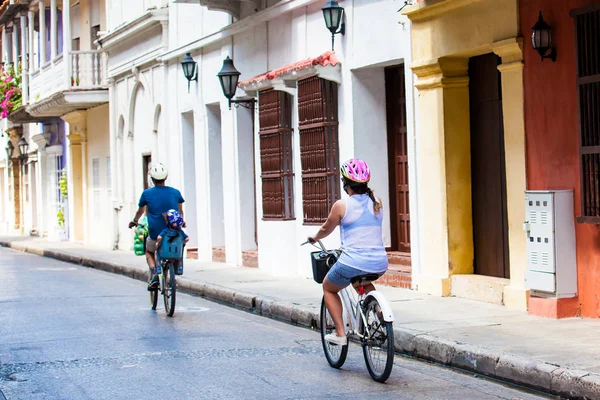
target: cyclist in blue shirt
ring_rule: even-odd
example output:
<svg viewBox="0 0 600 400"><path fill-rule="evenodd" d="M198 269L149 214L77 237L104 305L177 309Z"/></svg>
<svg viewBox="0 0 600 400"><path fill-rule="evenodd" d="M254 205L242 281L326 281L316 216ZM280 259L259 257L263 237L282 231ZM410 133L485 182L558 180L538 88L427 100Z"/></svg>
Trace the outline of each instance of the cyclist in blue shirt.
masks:
<svg viewBox="0 0 600 400"><path fill-rule="evenodd" d="M152 166L149 172L149 174L155 187L144 190L140 198L138 205L139 207L134 218L129 224L129 228L136 226L140 217L146 212L148 219L149 236L146 241L146 259L150 270L151 278L148 286L148 290L155 289L158 285L158 276L154 274L156 261L156 243L158 236L167 226L163 214L172 209L178 209L183 219L183 206L184 200L179 190L165 185L165 181L168 176L168 170L163 164L159 163ZM182 226L185 227L185 221Z"/></svg>

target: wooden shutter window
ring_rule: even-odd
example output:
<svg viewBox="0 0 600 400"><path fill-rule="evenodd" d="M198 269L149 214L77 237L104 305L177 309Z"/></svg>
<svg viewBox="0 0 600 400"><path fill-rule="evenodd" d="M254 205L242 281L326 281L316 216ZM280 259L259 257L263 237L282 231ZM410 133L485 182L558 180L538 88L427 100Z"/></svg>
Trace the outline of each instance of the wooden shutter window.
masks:
<svg viewBox="0 0 600 400"><path fill-rule="evenodd" d="M259 134L260 146L263 212L263 220L289 220L294 218L293 201L293 162L291 116L291 96L284 92L267 89L259 93L259 117L260 129Z"/></svg>
<svg viewBox="0 0 600 400"><path fill-rule="evenodd" d="M571 12L571 16L575 19L577 81L579 116L580 170L582 216L578 218L578 222L600 223L600 73L600 4L593 4Z"/></svg>
<svg viewBox="0 0 600 400"><path fill-rule="evenodd" d="M332 206L340 197L338 135L338 88L336 83L315 76L298 81L298 110L302 175L304 224L320 224L325 222Z"/></svg>

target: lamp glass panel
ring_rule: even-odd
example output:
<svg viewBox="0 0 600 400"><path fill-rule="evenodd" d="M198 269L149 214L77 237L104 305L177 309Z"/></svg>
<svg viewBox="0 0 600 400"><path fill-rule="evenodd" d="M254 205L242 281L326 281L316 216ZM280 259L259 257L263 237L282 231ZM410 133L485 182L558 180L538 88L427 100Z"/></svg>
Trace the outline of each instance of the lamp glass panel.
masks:
<svg viewBox="0 0 600 400"><path fill-rule="evenodd" d="M542 30L541 41L541 46L545 48L549 48L552 47L552 38L551 31L549 30Z"/></svg>
<svg viewBox="0 0 600 400"><path fill-rule="evenodd" d="M330 9L323 9L323 14L325 22L327 29L331 30L332 26L333 26L332 21L333 16L332 15L332 10Z"/></svg>
<svg viewBox="0 0 600 400"><path fill-rule="evenodd" d="M334 30L337 31L340 25L343 12L343 8L339 7L331 10L332 14L332 27L336 29Z"/></svg>
<svg viewBox="0 0 600 400"><path fill-rule="evenodd" d="M239 75L235 75L231 77L230 82L230 88L231 98L235 95L238 83L239 77Z"/></svg>
<svg viewBox="0 0 600 400"><path fill-rule="evenodd" d="M188 80L192 79L195 71L196 63L194 62L184 62L183 64L182 62L182 67L184 74L184 75Z"/></svg>
<svg viewBox="0 0 600 400"><path fill-rule="evenodd" d="M220 75L219 78L221 85L222 91L226 98L230 99L233 97L234 93L231 92L231 86L232 76L230 75Z"/></svg>

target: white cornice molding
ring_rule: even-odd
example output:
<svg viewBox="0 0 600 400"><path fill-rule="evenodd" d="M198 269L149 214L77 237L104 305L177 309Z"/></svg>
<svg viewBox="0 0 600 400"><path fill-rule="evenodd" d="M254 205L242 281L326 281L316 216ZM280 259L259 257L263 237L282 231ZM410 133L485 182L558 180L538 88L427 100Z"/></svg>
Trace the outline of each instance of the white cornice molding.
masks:
<svg viewBox="0 0 600 400"><path fill-rule="evenodd" d="M264 10L226 26L221 30L180 47L160 55L158 59L162 62L173 60L185 55L188 52L193 52L202 48L218 42L245 31L263 23L285 14L319 1L320 0L283 0L277 4Z"/></svg>
<svg viewBox="0 0 600 400"><path fill-rule="evenodd" d="M111 68L107 72L107 78L116 80L119 77L123 75L132 73L132 69L137 68L141 70L150 65L161 65L161 63L157 61L157 57L162 51L160 47L157 48L141 56L127 61Z"/></svg>
<svg viewBox="0 0 600 400"><path fill-rule="evenodd" d="M168 7L159 9L146 11L146 13L134 20L119 27L96 41L97 43L101 45L102 49L107 50L131 36L141 33L157 25L168 23L169 13Z"/></svg>

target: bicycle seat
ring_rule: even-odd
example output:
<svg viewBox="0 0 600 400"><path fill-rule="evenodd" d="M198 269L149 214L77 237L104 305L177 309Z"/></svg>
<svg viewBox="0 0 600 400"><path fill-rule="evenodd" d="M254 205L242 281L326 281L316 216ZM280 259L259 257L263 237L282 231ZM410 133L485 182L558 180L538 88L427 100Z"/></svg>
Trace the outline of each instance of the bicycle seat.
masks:
<svg viewBox="0 0 600 400"><path fill-rule="evenodd" d="M380 277L379 274L371 273L367 274L359 275L351 279L351 282L354 283L358 282L360 286L377 280Z"/></svg>

